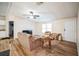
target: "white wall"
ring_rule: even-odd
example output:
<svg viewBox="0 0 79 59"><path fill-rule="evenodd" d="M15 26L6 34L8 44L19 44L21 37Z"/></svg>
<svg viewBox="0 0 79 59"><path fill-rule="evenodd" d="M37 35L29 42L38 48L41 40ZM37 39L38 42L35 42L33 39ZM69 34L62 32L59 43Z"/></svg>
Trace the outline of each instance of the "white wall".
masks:
<svg viewBox="0 0 79 59"><path fill-rule="evenodd" d="M22 30L27 30L25 29L30 30L28 29L32 30L34 35L41 35L42 33L42 23L35 22L33 21L29 21L28 19L20 18L12 16L7 18L9 20L6 22L10 21L14 21L14 33L15 39L17 37L17 33L20 32L22 32ZM58 33L62 33L62 34L64 38L64 26L66 21L72 21L72 20L76 21L76 19L77 18L74 17L70 18L60 19L52 22L52 32ZM74 36L71 37L74 38L69 40L68 38L68 41L76 42L76 24L74 27ZM8 27L8 23L7 26L7 37L8 35L8 31L9 33ZM65 40L67 40L66 38Z"/></svg>
<svg viewBox="0 0 79 59"><path fill-rule="evenodd" d="M8 16L7 19L7 25L6 23L7 27L6 26L7 30L7 37L9 33L9 26L8 22L10 21L14 21L14 38L18 37L17 36L17 33L20 32L22 32L24 30L32 30L34 35L35 29L34 31L35 27L34 29L35 22L31 21L30 21L27 19L19 17L12 16Z"/></svg>
<svg viewBox="0 0 79 59"><path fill-rule="evenodd" d="M63 35L63 39L68 41L75 42L76 42L76 17L70 17L68 18L58 19L52 22L48 22L51 23L52 23L52 32L55 33L61 33ZM66 39L64 33L65 33L64 30L66 22L71 22L73 24L69 24L74 28L71 29L73 29L71 33L67 34L70 35L67 37L71 39ZM38 29L37 34L39 33L42 34L42 23L39 23L35 26L37 26L37 31ZM39 25L40 25L40 26L39 27ZM69 28L70 28L70 27L69 26Z"/></svg>
<svg viewBox="0 0 79 59"><path fill-rule="evenodd" d="M65 39L68 41L71 41L71 42L76 42L76 20L77 18L70 18L70 19L68 19L65 21L65 29L67 30L65 32L64 34L68 34L64 36L66 37ZM67 36L67 37L66 36Z"/></svg>
<svg viewBox="0 0 79 59"><path fill-rule="evenodd" d="M9 37L9 21L15 21L15 20L14 16L9 15L11 16L6 16L6 36Z"/></svg>
<svg viewBox="0 0 79 59"><path fill-rule="evenodd" d="M79 7L78 10L78 14L77 25L77 44L78 56L79 54Z"/></svg>
<svg viewBox="0 0 79 59"><path fill-rule="evenodd" d="M25 20L22 19L20 20L16 20L14 23L14 36L17 37L17 33L20 32L22 32L24 30L32 30L34 35L34 22L27 21L27 19L23 19Z"/></svg>
<svg viewBox="0 0 79 59"><path fill-rule="evenodd" d="M37 35L42 35L42 24L38 22L35 22L35 28L34 26L35 30L34 34Z"/></svg>
<svg viewBox="0 0 79 59"><path fill-rule="evenodd" d="M53 32L58 33L62 33L63 35L64 31L64 20L57 20L52 23L53 24L52 29Z"/></svg>
<svg viewBox="0 0 79 59"><path fill-rule="evenodd" d="M71 41L71 42L76 42L76 17L66 18L65 19L59 19L59 20L57 20L52 23L53 24L52 31L56 33L62 33L63 37L64 40ZM67 25L67 27L69 27L69 30L68 31L70 32L66 35L68 38L65 38L65 32L64 33L65 25ZM69 24L66 23L69 22ZM71 27L71 26L73 26ZM69 26L70 26L70 27ZM71 28L70 27L71 27ZM73 27L73 28L72 28Z"/></svg>

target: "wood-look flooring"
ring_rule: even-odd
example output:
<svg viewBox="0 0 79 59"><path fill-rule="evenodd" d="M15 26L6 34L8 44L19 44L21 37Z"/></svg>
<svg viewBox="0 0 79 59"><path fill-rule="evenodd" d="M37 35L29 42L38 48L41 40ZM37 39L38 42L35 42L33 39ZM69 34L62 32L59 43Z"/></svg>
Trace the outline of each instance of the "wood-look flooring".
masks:
<svg viewBox="0 0 79 59"><path fill-rule="evenodd" d="M72 42L64 41L52 40L52 48L50 49L49 50L47 46L43 48L40 47L33 51L34 55L41 56L77 56L77 49L76 44Z"/></svg>
<svg viewBox="0 0 79 59"><path fill-rule="evenodd" d="M5 51L10 49L9 44L10 39L6 39L4 40L0 40L0 52Z"/></svg>
<svg viewBox="0 0 79 59"><path fill-rule="evenodd" d="M50 49L48 49L48 45L47 44L43 47L45 48L39 47L34 50L32 50L32 52L33 54L31 55L36 56L77 56L78 55L77 52L77 48L76 43L71 42L67 41L64 41L52 40L52 48ZM4 51L10 49L9 44L9 40L0 40L0 51Z"/></svg>

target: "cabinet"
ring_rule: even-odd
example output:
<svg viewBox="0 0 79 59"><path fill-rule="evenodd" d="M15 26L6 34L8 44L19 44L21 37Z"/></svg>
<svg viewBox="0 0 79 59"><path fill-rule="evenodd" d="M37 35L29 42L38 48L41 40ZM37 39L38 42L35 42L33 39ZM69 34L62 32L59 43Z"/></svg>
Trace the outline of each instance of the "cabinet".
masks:
<svg viewBox="0 0 79 59"><path fill-rule="evenodd" d="M6 21L5 16L0 16L0 38L6 37Z"/></svg>

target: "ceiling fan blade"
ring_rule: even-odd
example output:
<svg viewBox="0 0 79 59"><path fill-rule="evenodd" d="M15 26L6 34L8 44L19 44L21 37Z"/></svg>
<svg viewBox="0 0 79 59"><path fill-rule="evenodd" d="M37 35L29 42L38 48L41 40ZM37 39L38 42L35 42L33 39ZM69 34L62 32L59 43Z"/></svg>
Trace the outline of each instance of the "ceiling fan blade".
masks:
<svg viewBox="0 0 79 59"><path fill-rule="evenodd" d="M38 15L34 15L33 18L35 19L40 16Z"/></svg>
<svg viewBox="0 0 79 59"><path fill-rule="evenodd" d="M36 17L41 17L38 15L33 15Z"/></svg>
<svg viewBox="0 0 79 59"><path fill-rule="evenodd" d="M36 18L41 16L37 15L33 15L35 14L31 11L30 10L30 14L26 14L22 15L28 18L31 18L36 19Z"/></svg>

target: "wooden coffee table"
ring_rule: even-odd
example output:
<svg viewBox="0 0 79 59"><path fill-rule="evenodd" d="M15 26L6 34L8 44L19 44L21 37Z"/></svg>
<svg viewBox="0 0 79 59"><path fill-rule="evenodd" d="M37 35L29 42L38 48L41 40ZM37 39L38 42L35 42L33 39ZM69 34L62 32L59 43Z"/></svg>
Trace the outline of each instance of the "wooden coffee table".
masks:
<svg viewBox="0 0 79 59"><path fill-rule="evenodd" d="M51 40L53 40L49 37L45 37L41 39L42 43L42 49L44 46L43 47L44 43L48 42L49 49L51 49Z"/></svg>

